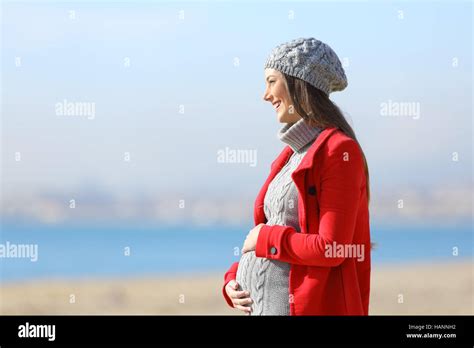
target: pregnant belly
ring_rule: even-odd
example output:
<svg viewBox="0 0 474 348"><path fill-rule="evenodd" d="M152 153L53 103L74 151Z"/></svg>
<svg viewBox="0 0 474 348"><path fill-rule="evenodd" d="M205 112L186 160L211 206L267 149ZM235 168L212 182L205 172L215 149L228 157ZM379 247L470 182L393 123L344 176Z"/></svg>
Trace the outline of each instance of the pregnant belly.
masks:
<svg viewBox="0 0 474 348"><path fill-rule="evenodd" d="M253 301L252 308L254 314L280 314L283 310L283 314L287 312L286 308L282 310L282 306L288 305L288 277L290 265L284 262L256 257L254 251L243 254L240 260L236 276L236 280L242 290L248 290ZM278 313L270 313L273 309L277 309ZM277 307L274 303L278 303Z"/></svg>

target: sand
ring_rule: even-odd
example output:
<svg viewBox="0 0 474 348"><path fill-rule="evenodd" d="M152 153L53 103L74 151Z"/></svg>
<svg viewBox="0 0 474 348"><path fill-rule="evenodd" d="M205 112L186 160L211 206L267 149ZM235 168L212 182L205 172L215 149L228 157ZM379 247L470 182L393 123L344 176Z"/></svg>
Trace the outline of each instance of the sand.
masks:
<svg viewBox="0 0 474 348"><path fill-rule="evenodd" d="M60 279L2 284L0 291L0 314L147 314L170 315L246 315L239 311L228 307L221 294L223 274L194 275L159 278L93 279L74 280ZM415 315L420 314L473 314L473 264L469 262L442 263L388 266L373 266L372 272L370 314L390 315L395 314Z"/></svg>

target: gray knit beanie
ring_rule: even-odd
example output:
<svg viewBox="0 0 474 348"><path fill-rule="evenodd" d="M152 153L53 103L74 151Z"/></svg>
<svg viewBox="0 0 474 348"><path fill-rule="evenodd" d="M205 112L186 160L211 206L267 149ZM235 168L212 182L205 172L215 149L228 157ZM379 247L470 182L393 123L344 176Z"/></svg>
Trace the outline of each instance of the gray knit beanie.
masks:
<svg viewBox="0 0 474 348"><path fill-rule="evenodd" d="M273 49L265 64L264 68L271 68L281 72L301 79L309 83L329 95L331 92L344 90L348 83L343 67L336 53L326 44L314 38L300 38L279 45Z"/></svg>

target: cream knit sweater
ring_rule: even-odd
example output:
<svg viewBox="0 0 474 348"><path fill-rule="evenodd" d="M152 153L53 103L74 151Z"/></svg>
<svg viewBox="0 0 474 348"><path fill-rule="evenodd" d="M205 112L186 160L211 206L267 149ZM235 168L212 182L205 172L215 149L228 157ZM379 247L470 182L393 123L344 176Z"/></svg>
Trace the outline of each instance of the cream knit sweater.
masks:
<svg viewBox="0 0 474 348"><path fill-rule="evenodd" d="M299 233L300 229L298 221L298 193L291 176L292 172L296 169L310 146L318 136L321 130L306 124L305 120L301 119L295 123L285 125L278 133L279 138L290 146L294 152L285 165L272 181L269 186L264 201L264 210L267 220L267 225L284 225L294 227ZM251 315L289 315L289 273L290 265L281 261L255 257L255 252L251 251L242 255L237 272L236 279L242 290L248 290L253 301Z"/></svg>

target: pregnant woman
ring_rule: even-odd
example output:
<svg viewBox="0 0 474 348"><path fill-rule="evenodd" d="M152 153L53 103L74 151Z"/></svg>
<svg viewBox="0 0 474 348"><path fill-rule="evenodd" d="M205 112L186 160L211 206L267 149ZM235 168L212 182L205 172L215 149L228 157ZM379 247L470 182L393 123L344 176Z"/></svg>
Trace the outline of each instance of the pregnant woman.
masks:
<svg viewBox="0 0 474 348"><path fill-rule="evenodd" d="M277 136L286 145L271 166L270 173L255 201L254 212L255 227L249 232L243 246L241 260L233 264L224 277L223 295L228 305L251 315L368 315L370 284L370 234L368 205L370 196L368 167L364 154L351 127L338 108L328 97L331 92L343 90L347 85L346 75L337 54L326 44L313 38L301 38L276 46L265 63L266 89L263 98L274 106L279 122L284 123Z"/></svg>

